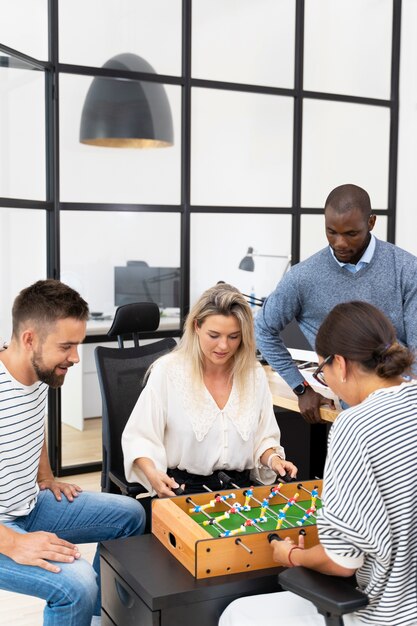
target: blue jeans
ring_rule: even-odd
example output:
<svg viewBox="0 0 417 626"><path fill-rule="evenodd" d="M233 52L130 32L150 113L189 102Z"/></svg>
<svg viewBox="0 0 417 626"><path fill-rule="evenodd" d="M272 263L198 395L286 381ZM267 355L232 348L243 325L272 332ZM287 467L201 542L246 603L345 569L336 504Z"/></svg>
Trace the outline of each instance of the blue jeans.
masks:
<svg viewBox="0 0 417 626"><path fill-rule="evenodd" d="M145 526L145 515L142 505L133 498L105 493L82 492L71 503L62 495L62 501L58 502L50 490L40 491L35 508L26 516L15 518L14 522L7 522L3 524L20 533L43 531L55 533L59 537L77 545L142 534ZM52 573L38 567L18 564L7 556L0 554L0 588L6 590L42 598L47 602L44 612L44 626L89 626L93 615L100 615L101 606L99 555L97 548L92 567L88 562L81 558L71 563L59 563L60 573Z"/></svg>

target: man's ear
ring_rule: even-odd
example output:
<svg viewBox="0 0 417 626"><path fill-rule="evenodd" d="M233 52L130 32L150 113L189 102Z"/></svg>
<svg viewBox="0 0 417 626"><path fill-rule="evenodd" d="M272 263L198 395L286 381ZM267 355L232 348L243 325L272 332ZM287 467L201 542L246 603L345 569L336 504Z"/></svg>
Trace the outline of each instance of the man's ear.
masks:
<svg viewBox="0 0 417 626"><path fill-rule="evenodd" d="M34 330L32 329L27 329L21 333L21 342L23 346L26 351L33 351L34 343L36 339L36 334Z"/></svg>
<svg viewBox="0 0 417 626"><path fill-rule="evenodd" d="M371 214L368 219L368 228L369 232L373 230L377 217L376 215L371 213Z"/></svg>

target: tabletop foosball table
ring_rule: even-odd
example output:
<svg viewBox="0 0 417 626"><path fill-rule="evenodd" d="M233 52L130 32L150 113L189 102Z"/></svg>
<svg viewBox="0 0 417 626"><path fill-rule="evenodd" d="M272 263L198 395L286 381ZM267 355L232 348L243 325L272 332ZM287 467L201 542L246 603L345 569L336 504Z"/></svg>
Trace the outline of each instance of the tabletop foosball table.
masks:
<svg viewBox="0 0 417 626"><path fill-rule="evenodd" d="M271 534L277 534L282 538L305 533L305 544L309 546L317 543L316 510L320 508L321 481L316 480L246 489L230 489L215 493L203 493L153 501L152 534L103 542L100 546L100 561L102 580L102 626L196 626L217 626L221 613L235 599L248 595L255 595L279 591L278 576L280 565L272 561L272 550L268 539ZM234 514L230 508L238 509L245 506L251 508ZM282 492L272 494L271 488ZM189 511L199 507L200 511Z"/></svg>
<svg viewBox="0 0 417 626"><path fill-rule="evenodd" d="M281 483L271 486L260 486L243 489L230 489L216 493L212 492L154 500L152 510L152 532L175 558L197 578L205 578L276 566L268 540L270 534L275 533L282 539L288 536L297 541L300 531L305 535L305 547L311 547L317 543L316 513L321 505L319 493L321 482L316 480L299 483Z"/></svg>

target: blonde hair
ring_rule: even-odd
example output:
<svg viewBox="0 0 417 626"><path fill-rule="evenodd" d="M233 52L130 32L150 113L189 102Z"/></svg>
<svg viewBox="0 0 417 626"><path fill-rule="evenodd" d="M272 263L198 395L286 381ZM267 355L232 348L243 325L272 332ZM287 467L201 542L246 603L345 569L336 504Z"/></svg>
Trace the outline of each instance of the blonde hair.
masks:
<svg viewBox="0 0 417 626"><path fill-rule="evenodd" d="M207 318L214 315L235 316L240 326L241 334L241 342L234 356L230 375L233 377L239 388L243 391L248 378L253 372L256 362L256 351L252 311L244 296L234 287L225 283L215 285L205 291L191 309L184 324L184 332L178 346L175 350L183 355L190 366L194 382L202 382L204 360L195 326L201 327Z"/></svg>

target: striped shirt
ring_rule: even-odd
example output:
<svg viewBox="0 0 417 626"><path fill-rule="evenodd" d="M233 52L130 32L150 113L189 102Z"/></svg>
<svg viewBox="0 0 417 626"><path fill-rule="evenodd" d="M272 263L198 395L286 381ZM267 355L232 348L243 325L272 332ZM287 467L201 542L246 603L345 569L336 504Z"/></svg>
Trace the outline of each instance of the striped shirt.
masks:
<svg viewBox="0 0 417 626"><path fill-rule="evenodd" d="M30 386L24 386L12 377L1 361L0 363L0 522L11 520L16 516L26 515L34 508L39 488L37 482L39 461L44 439L44 421L48 388L44 383L38 382Z"/></svg>
<svg viewBox="0 0 417 626"><path fill-rule="evenodd" d="M406 626L417 623L417 595L416 584L417 562L417 519L414 495L417 482L417 384L413 382L375 391L361 404L343 411L332 426L324 475L323 508L317 522L320 540L329 557L340 565L357 570L356 575L359 588L368 593L370 604L354 614L364 624Z"/></svg>

